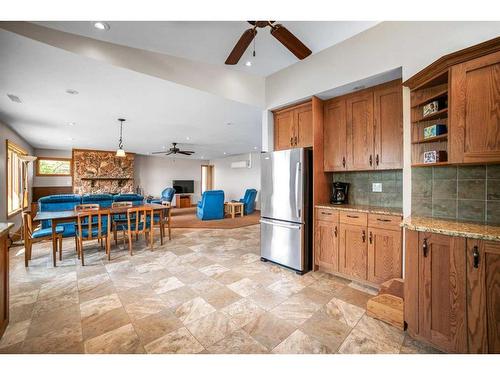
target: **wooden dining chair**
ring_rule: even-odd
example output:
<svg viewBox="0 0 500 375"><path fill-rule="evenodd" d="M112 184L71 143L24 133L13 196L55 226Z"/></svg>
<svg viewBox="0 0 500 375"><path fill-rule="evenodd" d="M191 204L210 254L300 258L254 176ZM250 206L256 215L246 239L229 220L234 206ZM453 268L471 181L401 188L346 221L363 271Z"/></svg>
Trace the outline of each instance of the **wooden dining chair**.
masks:
<svg viewBox="0 0 500 375"><path fill-rule="evenodd" d="M28 267L29 261L32 257L32 247L33 243L34 243L46 240L52 240L52 228L47 228L43 229L36 227L38 228L33 229L33 223L32 216L30 211L24 211L22 214L23 226L23 230L25 249L25 267ZM56 233L59 255L59 260L62 260L62 235L64 231L64 226L56 226ZM53 253L54 260L56 256L56 253Z"/></svg>
<svg viewBox="0 0 500 375"><path fill-rule="evenodd" d="M77 241L77 250L78 256L81 260L82 266L84 265L84 259L83 242L97 239L99 243L106 242L106 253L109 261L110 259L110 235L111 233L110 226L111 228L110 209L90 209L78 213L77 218L77 229L76 233Z"/></svg>
<svg viewBox="0 0 500 375"><path fill-rule="evenodd" d="M127 215L125 214L115 214L113 215L112 216L112 229L115 245L119 244L118 243L117 234L117 223L121 223L123 224L127 222ZM129 201L123 201L119 202L113 202L112 204L112 208L128 207L127 208L133 207L133 202ZM125 233L123 230L123 241L125 244Z"/></svg>
<svg viewBox="0 0 500 375"><path fill-rule="evenodd" d="M149 239L151 251L153 248L154 239L153 228L153 217L154 213L153 209L146 206L138 206L127 209L127 223L117 223L117 230L122 230L127 233L130 255L132 255L132 237L134 234L137 238L140 234L144 234L145 240Z"/></svg>
<svg viewBox="0 0 500 375"><path fill-rule="evenodd" d="M164 201L160 203L165 207L161 215L159 212L154 213L154 218L153 227L159 227L160 233L160 242L163 246L163 239L165 236L165 227L169 228L168 229L168 236L171 241L171 203Z"/></svg>

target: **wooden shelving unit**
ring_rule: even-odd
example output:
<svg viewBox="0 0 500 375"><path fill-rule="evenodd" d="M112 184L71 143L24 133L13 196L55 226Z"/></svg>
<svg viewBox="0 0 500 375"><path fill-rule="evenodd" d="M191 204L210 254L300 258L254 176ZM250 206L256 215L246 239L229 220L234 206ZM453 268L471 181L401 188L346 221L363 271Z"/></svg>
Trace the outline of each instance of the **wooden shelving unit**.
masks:
<svg viewBox="0 0 500 375"><path fill-rule="evenodd" d="M436 124L442 124L448 126L448 108L444 108L435 113L424 117L423 114L423 106L435 100L448 101L449 83L448 70L446 72L430 79L420 86L412 90L411 95L411 113L412 131L411 135L412 153L412 166L418 167L423 166L447 165L449 162L441 162L429 164L423 163L424 157L424 153L428 151L445 151L448 155L448 134L443 134L435 137L424 139L424 128Z"/></svg>

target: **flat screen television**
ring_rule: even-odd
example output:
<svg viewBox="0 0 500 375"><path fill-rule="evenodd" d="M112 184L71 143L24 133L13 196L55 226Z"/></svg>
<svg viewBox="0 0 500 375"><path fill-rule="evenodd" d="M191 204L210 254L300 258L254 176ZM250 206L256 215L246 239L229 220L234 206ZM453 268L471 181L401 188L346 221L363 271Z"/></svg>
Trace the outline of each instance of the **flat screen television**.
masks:
<svg viewBox="0 0 500 375"><path fill-rule="evenodd" d="M178 194L185 194L194 193L194 181L192 180L173 180L173 188L175 189L175 193Z"/></svg>

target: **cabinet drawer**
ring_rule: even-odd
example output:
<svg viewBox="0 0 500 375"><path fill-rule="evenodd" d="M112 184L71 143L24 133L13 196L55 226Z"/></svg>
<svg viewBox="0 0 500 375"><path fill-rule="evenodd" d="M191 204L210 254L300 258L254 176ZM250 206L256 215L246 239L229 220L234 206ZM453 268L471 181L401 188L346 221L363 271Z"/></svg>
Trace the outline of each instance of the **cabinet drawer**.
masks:
<svg viewBox="0 0 500 375"><path fill-rule="evenodd" d="M341 211L340 214L340 222L343 223L347 224L363 226L367 226L367 213L352 211Z"/></svg>
<svg viewBox="0 0 500 375"><path fill-rule="evenodd" d="M331 209L325 209L317 208L316 211L316 220L326 221L333 222L338 222L339 214L339 212L335 210Z"/></svg>
<svg viewBox="0 0 500 375"><path fill-rule="evenodd" d="M368 214L368 226L371 227L385 229L400 230L401 218L400 216L389 215L375 214Z"/></svg>

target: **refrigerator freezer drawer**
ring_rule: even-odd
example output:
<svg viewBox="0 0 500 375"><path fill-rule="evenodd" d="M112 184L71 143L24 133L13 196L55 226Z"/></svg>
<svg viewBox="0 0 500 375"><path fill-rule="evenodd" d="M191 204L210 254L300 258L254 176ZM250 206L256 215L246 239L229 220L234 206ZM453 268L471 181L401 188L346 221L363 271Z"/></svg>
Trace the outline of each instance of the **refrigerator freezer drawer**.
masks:
<svg viewBox="0 0 500 375"><path fill-rule="evenodd" d="M305 271L304 233L304 225L302 224L283 222L267 219L261 219L261 256L266 259L293 269L299 271Z"/></svg>

